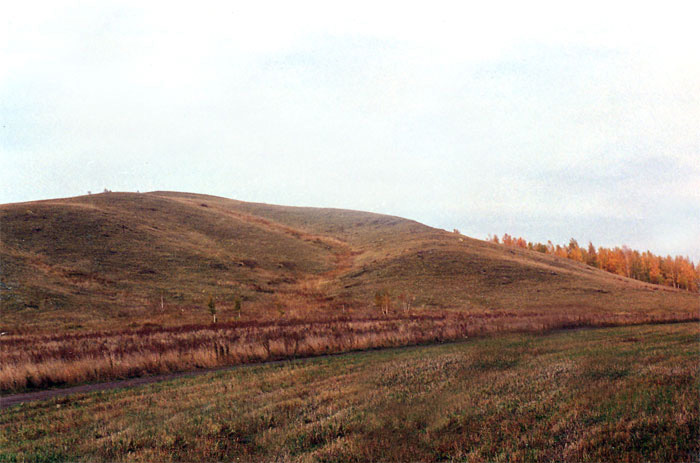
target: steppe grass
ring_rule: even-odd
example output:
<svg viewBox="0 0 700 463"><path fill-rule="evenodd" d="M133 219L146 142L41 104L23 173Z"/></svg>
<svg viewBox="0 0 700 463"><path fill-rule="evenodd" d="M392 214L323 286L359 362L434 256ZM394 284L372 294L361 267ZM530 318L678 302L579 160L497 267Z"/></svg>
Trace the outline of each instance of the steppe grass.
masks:
<svg viewBox="0 0 700 463"><path fill-rule="evenodd" d="M0 393L14 392L199 369L363 350L450 341L477 336L490 336L511 332L543 332L565 328L595 327L699 320L697 314L679 312L655 316L647 314L597 314L585 315L495 311L487 313L464 313L434 312L390 314L385 316L343 317L307 319L286 319L262 321L244 321L205 325L186 325L175 327L150 326L139 329L34 335L12 335L0 337Z"/></svg>
<svg viewBox="0 0 700 463"><path fill-rule="evenodd" d="M128 389L87 394L8 408L0 415L0 461L508 461L696 461L700 450L700 423L698 370L700 325L694 323L558 331L549 335L512 334L441 345L404 348L285 362L281 364L240 367L233 370Z"/></svg>
<svg viewBox="0 0 700 463"><path fill-rule="evenodd" d="M356 211L274 206L185 193L157 192L147 194L112 193L26 203L0 205L2 273L0 277L0 331L16 336L139 328L155 324L167 327L206 323L212 318L206 306L210 296L216 300L219 321L239 320L234 301L241 300L243 318L256 321L288 317L308 319L338 315L361 315L374 309L374 294L387 291L397 311L404 305L434 311L454 310L466 313L507 311L522 314L659 316L674 312L698 314L698 294L648 284L611 274L571 260L524 249L510 248L429 227L401 218Z"/></svg>

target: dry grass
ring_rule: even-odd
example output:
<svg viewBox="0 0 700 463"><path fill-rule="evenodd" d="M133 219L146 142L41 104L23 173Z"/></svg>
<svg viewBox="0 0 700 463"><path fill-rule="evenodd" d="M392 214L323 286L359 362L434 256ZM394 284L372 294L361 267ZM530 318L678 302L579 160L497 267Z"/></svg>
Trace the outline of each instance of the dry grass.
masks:
<svg viewBox="0 0 700 463"><path fill-rule="evenodd" d="M405 219L355 211L286 207L247 203L203 195L159 192L147 194L115 193L0 206L1 240L0 331L10 333L0 338L0 391L12 391L301 356L459 339L468 336L517 331L541 332L564 327L603 326L698 319L700 315L697 295L622 278L572 261L525 250L511 249L435 229ZM372 304L376 291L389 291L393 314L381 318ZM220 324L212 328L206 302L211 294L217 302ZM244 301L242 319L232 309L238 296ZM398 299L411 302L411 311L402 311Z"/></svg>
<svg viewBox="0 0 700 463"><path fill-rule="evenodd" d="M473 314L439 312L419 314L397 314L385 317L343 317L319 319L297 319L262 322L250 321L208 325L189 325L174 327L151 326L135 330L126 330L47 335L13 335L0 338L0 391L7 392L41 388L247 363L369 349L458 340L470 336L482 336L508 332L543 332L556 329L686 321L700 319L696 314L680 313L667 313L662 316L617 314L587 316L544 313L496 312Z"/></svg>
<svg viewBox="0 0 700 463"><path fill-rule="evenodd" d="M625 279L569 260L525 250L507 248L421 225L410 220L369 213L332 209L298 208L248 203L202 195L158 192L146 194L113 193L0 206L1 237L0 244L0 331L15 333L111 330L153 324L173 326L208 322L206 303L211 294L222 309L221 318L232 318L229 310L237 296L243 299L244 313L250 320L265 320L282 316L311 319L345 314L364 316L377 291L388 290L395 301L404 293L416 308L467 312L549 312L577 316L581 312L596 314L641 313L645 316L661 316L668 312L698 312L697 295Z"/></svg>
<svg viewBox="0 0 700 463"><path fill-rule="evenodd" d="M286 363L281 365L247 367L138 388L81 395L9 408L0 417L0 461L466 461L473 462L490 461L695 461L700 450L700 412L697 361L700 329L697 323L565 331L544 336L520 334L484 338L461 343L354 354Z"/></svg>

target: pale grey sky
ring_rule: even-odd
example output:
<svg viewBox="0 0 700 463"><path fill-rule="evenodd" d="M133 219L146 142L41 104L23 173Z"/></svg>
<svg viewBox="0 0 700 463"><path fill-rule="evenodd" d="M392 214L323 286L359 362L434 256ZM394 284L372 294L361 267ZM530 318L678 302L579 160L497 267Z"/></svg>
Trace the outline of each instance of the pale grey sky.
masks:
<svg viewBox="0 0 700 463"><path fill-rule="evenodd" d="M665 2L650 6L642 2L442 2L275 2L28 2L5 4L0 22L0 199L2 203L78 195L107 188L117 191L179 190L219 195L248 201L358 209L399 215L477 237L506 232L538 241L567 242L569 237L606 246L626 244L639 249L700 257L700 34L694 2Z"/></svg>

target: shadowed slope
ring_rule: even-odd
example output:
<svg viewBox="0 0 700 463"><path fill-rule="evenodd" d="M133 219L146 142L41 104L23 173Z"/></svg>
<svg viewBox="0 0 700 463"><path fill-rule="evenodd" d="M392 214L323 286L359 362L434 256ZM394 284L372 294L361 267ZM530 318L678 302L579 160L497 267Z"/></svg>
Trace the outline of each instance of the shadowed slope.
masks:
<svg viewBox="0 0 700 463"><path fill-rule="evenodd" d="M253 300L256 293L267 294L264 287L276 281L292 282L311 274L320 274L332 269L333 254L327 244L246 218L223 213L204 204L192 205L152 195L110 193L62 200L6 205L2 207L3 306L10 313L23 312L25 321L51 314L65 315L80 309L80 318L119 316L120 311L129 319L133 310L139 311L160 303L161 294L169 304L186 307L199 303L206 293L232 298L236 293Z"/></svg>

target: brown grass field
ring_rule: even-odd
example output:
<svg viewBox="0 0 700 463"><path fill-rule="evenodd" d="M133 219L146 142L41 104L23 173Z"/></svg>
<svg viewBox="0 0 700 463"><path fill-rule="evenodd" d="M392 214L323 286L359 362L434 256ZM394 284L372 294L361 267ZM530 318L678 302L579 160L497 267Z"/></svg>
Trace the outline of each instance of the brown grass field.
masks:
<svg viewBox="0 0 700 463"><path fill-rule="evenodd" d="M158 192L145 194L114 193L0 206L2 273L0 331L0 391L7 392L283 358L459 339L469 336L518 331L536 332L562 328L699 320L697 295L616 276L569 260L525 250L507 248L421 225L406 219L354 211L261 205L202 195ZM383 311L375 307L374 294L387 290L391 302ZM219 323L213 325L206 306L209 296L215 301ZM242 301L242 313L234 312L236 298Z"/></svg>
<svg viewBox="0 0 700 463"><path fill-rule="evenodd" d="M433 343L514 332L546 332L550 330L637 324L678 322L682 315L646 318L614 316L574 317L534 314L491 313L480 316L460 314L410 315L389 317L321 319L219 324L215 325L196 325L157 329L151 328L110 332L90 332L74 334L5 337L0 344L0 389L3 393L70 385L256 362L261 362L377 348ZM687 314L685 320L697 320L697 315Z"/></svg>
<svg viewBox="0 0 700 463"><path fill-rule="evenodd" d="M220 310L219 320L236 320L231 309L237 296L243 300L243 317L248 320L301 319L375 313L373 298L378 290L389 290L395 311L401 311L400 296L416 311L455 311L464 313L517 312L568 314L666 315L673 312L694 313L698 311L698 295L616 276L573 261L526 250L509 248L428 227L410 220L376 214L335 209L301 208L249 203L211 196L180 193L157 192L144 194L111 193L45 201L0 205L0 261L3 269L0 278L0 331L16 335L139 328L150 325L172 326L209 323L206 301L213 295Z"/></svg>
<svg viewBox="0 0 700 463"><path fill-rule="evenodd" d="M475 461L629 461L697 461L700 450L700 412L698 368L699 324L688 323L560 331L548 335L510 334L441 345L412 347L291 361L274 365L247 366L197 377L120 390L86 394L21 405L4 410L0 418L0 462L99 461Z"/></svg>
<svg viewBox="0 0 700 463"><path fill-rule="evenodd" d="M0 206L2 276L0 290L0 391L8 392L291 357L451 340L496 333L695 320L700 319L698 295L615 276L579 263L526 250L505 248L396 217L334 209L298 208L248 203L204 195L158 192L146 194L114 193ZM382 311L374 305L377 291L388 291L390 304ZM215 300L219 324L214 325L206 306L209 296ZM236 299L242 301L242 313L234 312Z"/></svg>
<svg viewBox="0 0 700 463"><path fill-rule="evenodd" d="M241 365L233 370L132 389L76 396L7 408L0 419L0 461L220 461L686 461L698 458L698 294L649 284L614 275L577 262L524 249L512 249L394 217L355 211L274 206L185 193L157 192L144 194L114 193L0 206L0 394L167 373ZM284 359L284 365L246 365ZM216 308L216 324L207 306L211 298Z"/></svg>

